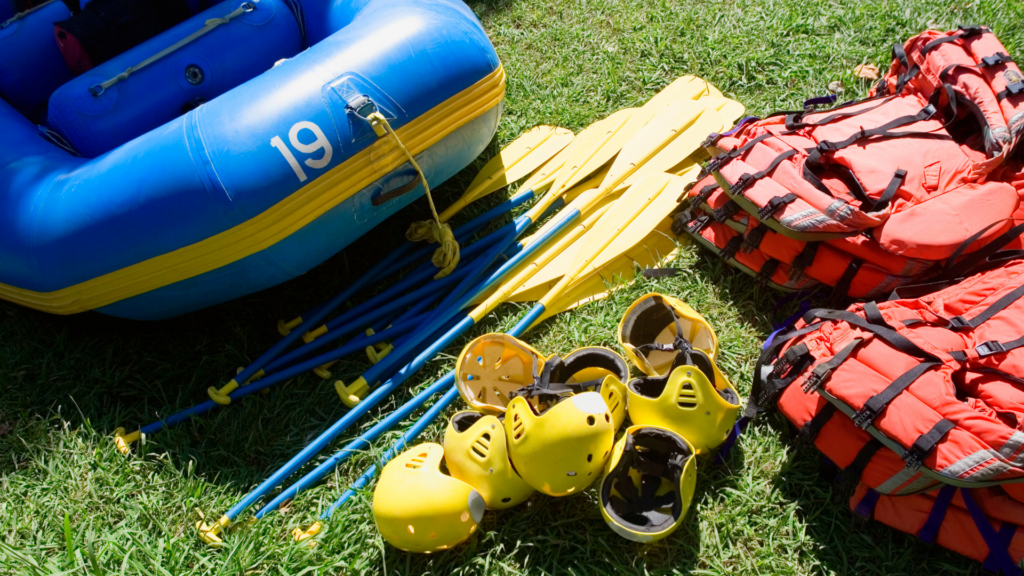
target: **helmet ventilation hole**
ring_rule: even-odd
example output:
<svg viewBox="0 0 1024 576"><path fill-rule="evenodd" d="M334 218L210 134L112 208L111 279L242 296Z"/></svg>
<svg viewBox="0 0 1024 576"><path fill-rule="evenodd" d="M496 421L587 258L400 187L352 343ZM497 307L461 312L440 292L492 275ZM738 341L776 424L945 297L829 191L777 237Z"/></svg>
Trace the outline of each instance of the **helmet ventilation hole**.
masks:
<svg viewBox="0 0 1024 576"><path fill-rule="evenodd" d="M574 471L569 471L565 474L570 477L574 477L578 474Z"/></svg>
<svg viewBox="0 0 1024 576"><path fill-rule="evenodd" d="M677 399L677 405L681 408L688 409L692 409L696 407L698 403L698 397L691 382L684 382L680 387Z"/></svg>
<svg viewBox="0 0 1024 576"><path fill-rule="evenodd" d="M471 381L472 379L473 381L474 377L472 374L468 374L470 375L467 375L467 380Z"/></svg>
<svg viewBox="0 0 1024 576"><path fill-rule="evenodd" d="M611 421L610 414L606 413L605 414L605 418L606 422L610 422Z"/></svg>
<svg viewBox="0 0 1024 576"><path fill-rule="evenodd" d="M596 418L592 415L591 415L587 417L587 424L593 427L596 423Z"/></svg>
<svg viewBox="0 0 1024 576"><path fill-rule="evenodd" d="M503 503L507 503L511 501L511 498L509 497L504 497L506 498L502 498L501 502Z"/></svg>
<svg viewBox="0 0 1024 576"><path fill-rule="evenodd" d="M428 455L424 452L410 459L410 461L405 464L405 468L415 469L420 469L425 462Z"/></svg>
<svg viewBox="0 0 1024 576"><path fill-rule="evenodd" d="M588 464L590 461L591 463L593 459L593 455L592 454L588 454L586 459L587 459Z"/></svg>

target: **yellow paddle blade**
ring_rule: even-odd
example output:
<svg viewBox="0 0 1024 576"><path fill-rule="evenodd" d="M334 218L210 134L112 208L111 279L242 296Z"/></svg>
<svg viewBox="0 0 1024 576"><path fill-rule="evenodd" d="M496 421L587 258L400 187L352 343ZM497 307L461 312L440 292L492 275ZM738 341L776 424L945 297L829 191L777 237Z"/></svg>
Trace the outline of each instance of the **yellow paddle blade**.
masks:
<svg viewBox="0 0 1024 576"><path fill-rule="evenodd" d="M701 149L700 145L710 132L721 131L729 126L715 110L704 109L697 119L657 154L645 163L628 178L622 186L627 186L650 174L664 171L678 164L694 152ZM575 256L575 248L570 248L566 253L561 255L537 273L511 296L516 302L536 299L538 286L551 287L556 283L570 266Z"/></svg>
<svg viewBox="0 0 1024 576"><path fill-rule="evenodd" d="M579 156L569 170L564 169L559 179L555 182L553 190L566 190L572 188L591 174L596 171L618 154L626 142L650 121L654 114L655 109L635 108L628 117L618 117L619 111L606 119L605 130L600 139L600 145L590 150L588 154ZM567 163L567 169L571 164Z"/></svg>
<svg viewBox="0 0 1024 576"><path fill-rule="evenodd" d="M643 107L657 110L679 100L695 100L705 97L722 97L721 92L708 82L701 78L694 76L681 76L660 91L647 102Z"/></svg>
<svg viewBox="0 0 1024 576"><path fill-rule="evenodd" d="M643 214L652 203L664 192L678 196L686 183L684 178L665 174L655 174L642 179L625 190L619 198L611 205L606 213L594 226L591 233L582 238L578 251L571 266L555 286L539 300L539 305L547 307L558 298L562 296L571 285L596 271L595 263L605 258L610 259L614 257L608 247L626 231L632 229L632 222ZM653 229L656 222L646 230Z"/></svg>
<svg viewBox="0 0 1024 576"><path fill-rule="evenodd" d="M607 204L594 210L588 215L582 216L573 223L567 227L568 233L557 238L550 240L547 246L541 249L526 266L513 273L511 278L503 283L469 313L474 322L478 322L499 304L505 301L511 293L536 272L593 226L607 211L612 203ZM580 202L586 205L593 205L592 198L596 196L596 190L590 190L581 195ZM556 217L555 221L546 224L545 228L553 225L562 219Z"/></svg>
<svg viewBox="0 0 1024 576"><path fill-rule="evenodd" d="M470 184L466 192L440 215L441 221L446 221L468 204L527 176L562 150L574 139L573 133L567 129L549 126L537 126L524 134L503 149L493 158L487 162Z"/></svg>
<svg viewBox="0 0 1024 576"><path fill-rule="evenodd" d="M573 309L587 303L605 298L612 292L631 283L642 270L649 268L659 268L664 266L675 258L680 244L689 244L688 237L677 238L671 230L672 218L666 216L656 228L637 245L611 261L600 266L600 273L591 275L572 285L563 296L555 300L545 312L542 318L546 318L564 311ZM540 293L532 300L540 297L544 293Z"/></svg>
<svg viewBox="0 0 1024 576"><path fill-rule="evenodd" d="M664 107L644 126L633 135L623 146L613 162L606 178L601 184L601 188L610 189L619 185L636 172L644 168L648 172L661 172L665 169L651 169L646 163L686 131L708 108L702 99L697 101L691 100L677 100ZM692 149L696 148L710 132L705 131ZM683 158L678 156L676 163ZM684 145L690 145L687 140ZM715 129L721 128L720 124Z"/></svg>
<svg viewBox="0 0 1024 576"><path fill-rule="evenodd" d="M670 215L678 206L677 198L689 183L695 182L700 171L699 166L693 165L682 177L660 174L651 175L634 184L631 188L647 184L664 182L650 202L641 208L637 214L592 261L584 271L557 297L551 300L541 320L576 305L590 296L586 291L604 287L615 281L615 273L623 273L623 267L631 263L619 260L623 255L642 252L647 240L655 230L666 225L670 226ZM598 224L591 231L595 234L608 233ZM632 280L635 275L634 269L628 269L627 281ZM674 241L672 247L662 254L666 256L674 250ZM668 227L668 240L674 237ZM600 283L592 283L595 277L600 279ZM613 205L609 211L615 211L617 206ZM628 197L624 193L619 202ZM586 235L580 242L586 242ZM559 282L565 284L565 277Z"/></svg>
<svg viewBox="0 0 1024 576"><path fill-rule="evenodd" d="M609 156L602 151L620 130L629 123L633 115L638 109L628 108L616 112L604 119L591 124L578 135L577 140L579 144L576 148L573 155L568 159L560 170L552 186L552 194L556 195L571 188L584 179L603 163L593 166L591 162L596 157ZM619 150L616 146L611 155Z"/></svg>
<svg viewBox="0 0 1024 576"><path fill-rule="evenodd" d="M623 254L607 263L601 265L601 272L574 284L568 289L565 295L552 303L552 314L571 309L587 302L604 298L613 290L632 281L636 275L637 269L654 268L660 267L674 258L679 244L689 243L688 237L677 238L671 231L672 217L667 217L636 245L630 248ZM521 302L535 301L544 295L558 281L555 279L529 288L517 290L508 301ZM555 260L543 269L542 273L558 261Z"/></svg>
<svg viewBox="0 0 1024 576"><path fill-rule="evenodd" d="M702 149L701 145L710 134L731 128L732 123L723 118L713 106L716 99L703 99L689 106L707 106L702 109L697 110L698 114L694 117L678 116L674 120L683 119L689 123L654 154L649 154L644 162L623 180L622 185L630 185L649 173L667 172L698 150ZM675 105L665 108L663 112L670 112ZM666 120L667 125L673 120ZM637 139L642 136L638 132ZM620 156L625 155L625 150Z"/></svg>

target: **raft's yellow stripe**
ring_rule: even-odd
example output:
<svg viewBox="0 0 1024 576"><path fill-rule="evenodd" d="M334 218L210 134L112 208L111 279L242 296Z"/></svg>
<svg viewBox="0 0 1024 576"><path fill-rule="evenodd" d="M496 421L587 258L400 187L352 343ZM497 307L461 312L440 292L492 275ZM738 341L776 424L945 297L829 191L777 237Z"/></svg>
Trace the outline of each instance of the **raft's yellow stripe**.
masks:
<svg viewBox="0 0 1024 576"><path fill-rule="evenodd" d="M217 269L265 249L286 238L404 162L406 157L388 140L379 140L372 146L367 148L252 219L202 241L75 285L52 292L36 292L0 283L0 298L28 307L56 314L72 314L97 308ZM404 144L414 154L422 152L458 128L497 105L505 94L505 73L500 66L494 72L396 131Z"/></svg>

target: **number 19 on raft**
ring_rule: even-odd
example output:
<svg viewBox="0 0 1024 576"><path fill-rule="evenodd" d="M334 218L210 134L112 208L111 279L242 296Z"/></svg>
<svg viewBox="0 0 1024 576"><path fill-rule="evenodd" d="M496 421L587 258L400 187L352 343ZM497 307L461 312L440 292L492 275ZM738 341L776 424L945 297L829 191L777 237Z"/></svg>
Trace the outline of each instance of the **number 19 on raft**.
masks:
<svg viewBox="0 0 1024 576"><path fill-rule="evenodd" d="M316 124L310 121L299 121L292 126L288 134L291 145L300 152L311 155L322 149L324 154L318 159L309 158L304 161L305 165L311 168L318 169L324 168L330 163L333 153L333 149L321 128ZM269 144L280 151L295 173L301 183L309 179L299 162L279 136L274 136ZM315 140L310 143L303 143L299 138L299 133L305 129L313 133Z"/></svg>

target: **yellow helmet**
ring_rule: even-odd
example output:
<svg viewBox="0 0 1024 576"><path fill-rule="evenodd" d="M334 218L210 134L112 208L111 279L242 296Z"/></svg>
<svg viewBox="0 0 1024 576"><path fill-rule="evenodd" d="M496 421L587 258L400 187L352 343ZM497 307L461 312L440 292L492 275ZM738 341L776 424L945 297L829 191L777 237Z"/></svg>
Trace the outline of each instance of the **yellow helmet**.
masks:
<svg viewBox="0 0 1024 576"><path fill-rule="evenodd" d="M440 471L445 449L434 443L424 443L410 449L395 458L385 466L374 492L372 510L378 530L387 542L403 551L428 553L450 548L466 540L476 529L485 511L485 502L480 493L464 482L447 475Z"/></svg>
<svg viewBox="0 0 1024 576"><path fill-rule="evenodd" d="M691 504L696 482L695 450L683 437L670 430L656 426L634 425L629 427L615 446L599 488L600 509L603 517L614 532L628 539L639 542L652 542L665 538L680 525Z"/></svg>
<svg viewBox="0 0 1024 576"><path fill-rule="evenodd" d="M536 490L552 496L564 496L583 490L598 478L611 451L615 433L610 412L602 396L595 392L583 392L563 399L539 414L532 404L522 397L513 398L508 407L504 423L511 461L524 480Z"/></svg>
<svg viewBox="0 0 1024 576"><path fill-rule="evenodd" d="M456 384L461 396L472 408L488 414L503 414L512 397L523 396L538 410L543 410L545 404L554 404L564 396L589 390L599 391L608 403L616 431L625 419L626 396L625 385L629 378L629 367L625 360L613 351L604 347L585 347L572 352L564 357L554 355L545 360L539 352L527 344L507 334L486 334L472 341L461 351L456 368Z"/></svg>
<svg viewBox="0 0 1024 576"><path fill-rule="evenodd" d="M695 349L677 354L672 370L665 376L650 376L631 380L627 387L629 417L634 424L665 427L686 438L698 453L705 453L718 447L729 435L736 420L739 409L739 395L713 361L701 351Z"/></svg>
<svg viewBox="0 0 1024 576"><path fill-rule="evenodd" d="M461 396L473 409L495 415L503 413L512 397L511 393L534 382L541 370L544 358L537 350L525 343L507 334L486 334L473 340L462 350L456 365L456 384Z"/></svg>
<svg viewBox="0 0 1024 576"><path fill-rule="evenodd" d="M693 348L700 350L714 361L718 351L717 337L712 327L699 313L680 300L660 294L652 293L641 297L630 306L620 322L618 333L619 342L626 351L629 358L641 371L649 376L662 376L667 374L675 356L681 351Z"/></svg>
<svg viewBox="0 0 1024 576"><path fill-rule="evenodd" d="M495 510L510 508L527 500L535 492L518 474L509 460L504 426L495 416L469 411L461 411L452 416L445 433L444 442L445 461L451 476L470 485L482 495L488 508Z"/></svg>

